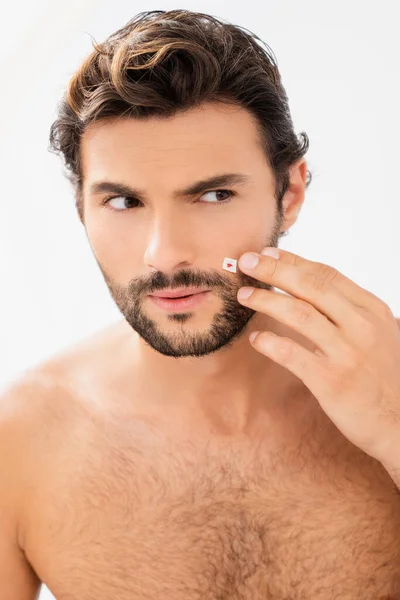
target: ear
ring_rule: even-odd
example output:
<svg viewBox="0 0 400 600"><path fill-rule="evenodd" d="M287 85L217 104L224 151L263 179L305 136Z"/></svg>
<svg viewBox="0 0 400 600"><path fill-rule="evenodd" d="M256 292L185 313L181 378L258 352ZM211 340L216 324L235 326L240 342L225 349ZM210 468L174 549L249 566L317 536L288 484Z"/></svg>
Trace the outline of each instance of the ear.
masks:
<svg viewBox="0 0 400 600"><path fill-rule="evenodd" d="M281 231L287 231L297 220L300 211L305 199L305 193L307 177L307 164L304 158L302 159L290 167L289 174L290 179L288 188L283 199L283 220L281 226Z"/></svg>

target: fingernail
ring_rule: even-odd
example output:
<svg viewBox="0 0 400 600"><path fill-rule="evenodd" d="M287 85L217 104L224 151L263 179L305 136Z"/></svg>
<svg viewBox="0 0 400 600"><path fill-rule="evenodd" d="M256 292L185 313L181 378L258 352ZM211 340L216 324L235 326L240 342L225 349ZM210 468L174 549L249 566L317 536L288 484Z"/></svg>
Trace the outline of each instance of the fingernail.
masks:
<svg viewBox="0 0 400 600"><path fill-rule="evenodd" d="M240 289L238 293L238 299L243 300L247 300L251 295L254 291L255 288L253 287L246 287L248 286L240 288Z"/></svg>
<svg viewBox="0 0 400 600"><path fill-rule="evenodd" d="M269 256L273 258L278 259L279 257L279 251L277 248L271 247L273 248L266 248L261 251L261 254L264 255Z"/></svg>
<svg viewBox="0 0 400 600"><path fill-rule="evenodd" d="M247 269L251 269L255 267L258 264L259 260L257 254L253 253L245 253L240 259L240 261L239 266L244 268Z"/></svg>
<svg viewBox="0 0 400 600"><path fill-rule="evenodd" d="M261 331L255 331L251 333L249 337L250 341L253 342L260 332Z"/></svg>

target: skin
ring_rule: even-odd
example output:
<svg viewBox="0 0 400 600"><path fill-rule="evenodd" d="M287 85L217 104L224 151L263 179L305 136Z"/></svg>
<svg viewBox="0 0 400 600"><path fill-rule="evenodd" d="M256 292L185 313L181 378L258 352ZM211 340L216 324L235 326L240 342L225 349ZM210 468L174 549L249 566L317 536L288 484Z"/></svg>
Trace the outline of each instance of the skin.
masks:
<svg viewBox="0 0 400 600"><path fill-rule="evenodd" d="M277 246L279 234L292 226L304 201L307 169L305 160L298 161L290 170L290 185L284 199L282 214L278 214L273 174L259 141L257 127L248 110L228 105L205 104L167 119L152 118L146 121L127 119L90 125L82 139L83 191L83 222L89 242L112 296L125 318L120 330L126 329L120 356L120 376L126 389L145 394L147 403L158 407L162 390L161 411L178 412L191 422L233 435L247 433L265 421L277 424L287 413L288 408L282 401L300 382L294 375L254 349L249 342L249 332L258 329L292 337L308 347L309 341L269 316L258 313L236 301L239 287L253 284L255 280L238 269L236 275L222 270L223 257L239 258L246 250L259 252L266 246ZM169 288L175 284L205 287L211 290L206 302L186 313L167 314L146 299L147 292ZM195 182L222 173L245 173L249 180L243 184L220 188L236 192L229 203L219 206L214 205L229 196L227 192L218 196L213 189L195 197L175 197L174 192ZM123 183L141 191L142 201L117 197L109 204L102 204L111 193L91 193L91 185L98 180L109 180ZM257 286L272 289L269 284L257 282Z"/></svg>
<svg viewBox="0 0 400 600"><path fill-rule="evenodd" d="M282 215L277 214L272 172L258 143L256 126L245 110L224 106L206 105L169 119L125 120L92 125L84 136L82 148L84 176L82 222L99 266L124 319L52 359L0 402L0 474L5 472L7 493L0 496L0 512L7 515L5 535L0 535L0 577L6 578L9 599L31 600L43 580L57 597L108 598L180 598L213 596L239 598L325 598L334 587L335 597L392 600L398 590L399 494L381 465L344 438L300 379L257 342L249 342L250 331L272 332L313 351L314 343L281 320L282 296L272 319L271 290L283 286L267 258L252 278L239 268L236 275L222 270L223 257L239 258L246 252L277 245L279 234L292 226L305 199L306 165L304 159L292 167ZM176 284L206 286L212 289L207 301L187 313L167 314L149 303L145 294ZM197 197L174 197L175 191L222 172L241 172L250 178L246 185L228 187L237 192L230 203L216 207L204 201L218 202L213 189ZM91 184L107 178L141 190L143 203L119 213L102 204L108 194L90 194ZM238 290L247 284L261 288L247 306L237 301ZM124 206L120 197L112 205Z"/></svg>
<svg viewBox="0 0 400 600"><path fill-rule="evenodd" d="M238 293L238 300L263 313L271 315L306 335L315 344L312 353L290 339L272 335L268 332L252 332L250 340L258 350L272 357L298 376L312 393L325 412L347 439L385 466L389 473L399 472L400 420L399 402L400 394L399 366L400 362L400 337L398 325L389 306L374 294L364 289L329 265L308 260L292 253L274 248L263 250L261 255L247 253L240 258L238 267L262 281L269 281L292 295L286 295L254 287L241 288ZM265 256L272 250L276 256Z"/></svg>

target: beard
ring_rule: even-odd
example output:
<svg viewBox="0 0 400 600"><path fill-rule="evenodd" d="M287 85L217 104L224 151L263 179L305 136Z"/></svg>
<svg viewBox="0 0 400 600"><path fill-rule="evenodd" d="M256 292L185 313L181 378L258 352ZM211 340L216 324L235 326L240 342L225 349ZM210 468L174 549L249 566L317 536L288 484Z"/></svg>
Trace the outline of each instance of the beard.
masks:
<svg viewBox="0 0 400 600"><path fill-rule="evenodd" d="M159 272L146 281L133 279L125 286L118 284L97 261L111 295L124 318L134 331L157 352L163 355L176 358L189 357L202 357L222 349L226 352L244 333L247 325L257 311L242 305L237 301L237 293L240 287L248 285L271 291L272 286L255 279L245 274L238 268L235 280L232 276L226 277L217 270L205 274L195 270L183 270L171 279ZM174 330L163 331L163 326L146 314L143 304L147 294L168 288L177 288L179 287L195 287L208 289L222 300L222 307L213 317L211 323L206 330L200 331L185 327L195 316L195 312L186 311L177 313L167 313L166 318ZM277 247L282 216L280 214L276 221L273 232L263 247L270 246Z"/></svg>

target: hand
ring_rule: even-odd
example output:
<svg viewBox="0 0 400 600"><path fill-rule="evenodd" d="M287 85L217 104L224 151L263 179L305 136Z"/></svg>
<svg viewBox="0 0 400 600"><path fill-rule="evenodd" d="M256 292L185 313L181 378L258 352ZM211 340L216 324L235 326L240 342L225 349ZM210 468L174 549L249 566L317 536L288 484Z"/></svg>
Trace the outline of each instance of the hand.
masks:
<svg viewBox="0 0 400 600"><path fill-rule="evenodd" d="M241 270L255 279L283 290L292 296L258 288L239 288L237 299L241 304L272 317L310 339L315 345L312 352L289 338L274 335L270 332L258 332L254 339L249 338L255 349L289 370L304 382L329 417L347 439L374 458L393 469L400 466L400 330L395 318L387 304L330 266L308 260L278 248L279 259L250 252L260 260L253 269L244 268L241 256L238 264ZM249 299L241 299L241 290L254 289Z"/></svg>

